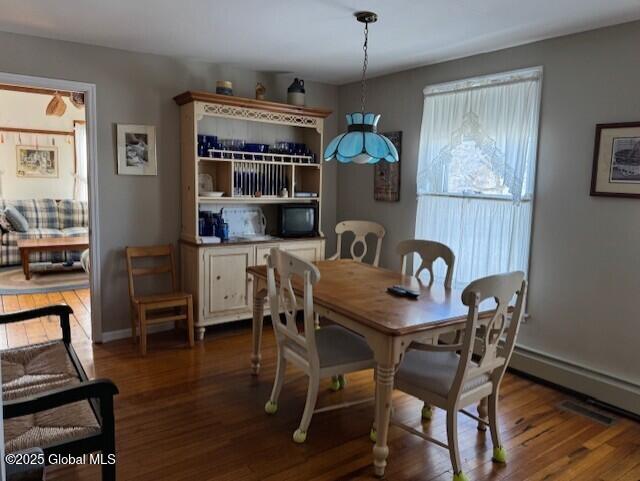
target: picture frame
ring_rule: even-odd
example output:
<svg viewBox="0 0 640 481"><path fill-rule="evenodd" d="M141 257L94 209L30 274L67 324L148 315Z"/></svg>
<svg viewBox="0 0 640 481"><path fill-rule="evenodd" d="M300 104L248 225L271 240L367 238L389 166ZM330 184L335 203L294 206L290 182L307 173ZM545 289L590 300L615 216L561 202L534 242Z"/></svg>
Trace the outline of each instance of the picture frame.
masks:
<svg viewBox="0 0 640 481"><path fill-rule="evenodd" d="M16 176L19 178L59 178L59 165L58 148L55 146L42 146L18 145L16 148Z"/></svg>
<svg viewBox="0 0 640 481"><path fill-rule="evenodd" d="M381 160L374 165L374 200L392 202L398 202L400 198L401 170L400 164L401 158L402 131L395 131L381 134L390 140L397 149L399 158L398 162L391 163L384 160Z"/></svg>
<svg viewBox="0 0 640 481"><path fill-rule="evenodd" d="M591 188L590 195L597 196L640 198L640 122L596 124Z"/></svg>
<svg viewBox="0 0 640 481"><path fill-rule="evenodd" d="M155 126L143 125L121 124L117 124L116 132L117 142L117 171L118 175L138 175L153 176L157 175L156 137L155 130Z"/></svg>

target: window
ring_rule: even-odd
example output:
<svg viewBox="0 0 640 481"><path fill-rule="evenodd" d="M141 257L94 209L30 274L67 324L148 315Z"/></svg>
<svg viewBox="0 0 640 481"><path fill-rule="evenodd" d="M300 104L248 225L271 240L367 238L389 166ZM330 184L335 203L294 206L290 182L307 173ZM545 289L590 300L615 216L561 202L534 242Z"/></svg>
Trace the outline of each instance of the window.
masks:
<svg viewBox="0 0 640 481"><path fill-rule="evenodd" d="M418 202L415 237L435 240L449 245L457 256L453 282L460 287L476 278L500 272L528 269L537 145L542 68L535 68L426 87L424 91L425 97L421 133L417 182ZM444 266L438 266L435 276L444 276Z"/></svg>
<svg viewBox="0 0 640 481"><path fill-rule="evenodd" d="M75 140L75 161L76 165L74 177L74 200L78 200L86 202L88 201L88 188L87 165L87 147L86 124L83 120L74 122Z"/></svg>

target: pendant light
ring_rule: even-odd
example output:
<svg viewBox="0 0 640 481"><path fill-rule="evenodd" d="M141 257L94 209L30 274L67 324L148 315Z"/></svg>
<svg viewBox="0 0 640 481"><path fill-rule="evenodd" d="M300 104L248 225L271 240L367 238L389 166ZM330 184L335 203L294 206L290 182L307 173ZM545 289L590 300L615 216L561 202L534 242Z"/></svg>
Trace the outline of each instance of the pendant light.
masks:
<svg viewBox="0 0 640 481"><path fill-rule="evenodd" d="M359 164L374 164L383 159L389 162L397 162L399 158L397 150L391 141L384 136L377 133L377 125L381 115L365 111L366 83L366 72L368 64L368 25L377 21L377 14L370 12L358 12L354 15L358 21L365 24L364 31L364 43L363 47L364 55L361 83L361 111L351 113L346 115L347 125L347 132L339 135L330 142L324 152L325 162L335 158L340 162L345 163L353 162Z"/></svg>

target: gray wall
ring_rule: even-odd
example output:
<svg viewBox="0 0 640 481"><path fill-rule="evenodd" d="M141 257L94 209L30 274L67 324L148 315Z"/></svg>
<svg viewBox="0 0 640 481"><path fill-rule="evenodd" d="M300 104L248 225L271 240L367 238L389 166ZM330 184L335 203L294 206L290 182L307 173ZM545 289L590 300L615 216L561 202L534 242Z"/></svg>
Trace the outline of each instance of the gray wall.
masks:
<svg viewBox="0 0 640 481"><path fill-rule="evenodd" d="M126 328L129 324L128 297L123 249L127 245L177 243L180 229L179 110L172 97L188 89L214 90L217 79L233 80L236 95L253 97L256 81L262 81L267 88L267 99L283 100L291 76L258 73L224 66L154 55L148 55L0 32L0 71L4 72L95 83L97 87L97 118L99 202L102 279L102 315L104 332ZM158 177L116 176L115 123L151 124L157 128ZM307 104L337 110L337 87L308 82L307 87ZM335 225L336 166L328 166L324 181L325 210L324 227ZM327 121L326 135L329 140L336 134L336 114Z"/></svg>
<svg viewBox="0 0 640 481"><path fill-rule="evenodd" d="M382 260L383 265L396 268L398 261L392 253L398 240L413 237L415 224L417 155L423 102L422 90L427 85L469 77L539 65L544 67L543 91L533 235L531 256L529 310L532 319L522 327L518 343L579 365L640 384L640 366L638 362L640 273L640 200L589 197L595 123L640 121L640 22L635 22L411 70L374 79L368 82L367 109L382 114L380 125L382 131L403 130L403 142L401 199L399 203L374 202L373 197L373 168L369 166L341 165L338 169L338 219L369 219L382 222L387 229ZM344 128L343 114L359 108L359 85L355 83L339 88L340 129Z"/></svg>

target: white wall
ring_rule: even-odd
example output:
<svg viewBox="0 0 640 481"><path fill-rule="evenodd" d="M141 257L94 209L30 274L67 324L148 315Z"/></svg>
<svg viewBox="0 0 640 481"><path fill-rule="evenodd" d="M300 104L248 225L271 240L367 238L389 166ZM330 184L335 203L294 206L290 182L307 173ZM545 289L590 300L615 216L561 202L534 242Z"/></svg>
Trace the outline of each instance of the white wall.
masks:
<svg viewBox="0 0 640 481"><path fill-rule="evenodd" d="M0 197L6 199L19 199L42 198L65 199L73 197L74 179L74 140L72 136L4 132L0 130ZM48 95L4 90L0 90L0 128L5 127L62 131L73 131L75 120L85 120L85 108L75 108L66 97L67 110L63 116L46 116L46 108L53 96ZM16 176L17 145L30 146L53 146L57 147L59 165L58 178L25 178Z"/></svg>
<svg viewBox="0 0 640 481"><path fill-rule="evenodd" d="M529 300L530 321L521 327L518 344L556 365L562 365L609 383L618 383L627 393L626 397L606 399L640 413L640 359L638 355L640 340L640 312L637 299L640 293L640 200L589 196L595 125L599 123L640 121L640 56L640 22L634 22L415 69L373 79L368 84L367 109L381 114L380 131L403 130L401 200L397 203L373 201L373 167L341 164L338 169L338 221L350 218L372 219L383 223L387 229L382 259L383 266L398 267L393 248L400 239L413 237L416 211L416 179L418 148L423 102L422 90L427 85L539 65L544 67L537 178L531 257ZM354 83L340 87L339 100L341 114L359 109L359 85ZM579 385L570 385L575 376L566 376L563 384L582 389ZM591 395L606 397L602 389Z"/></svg>

